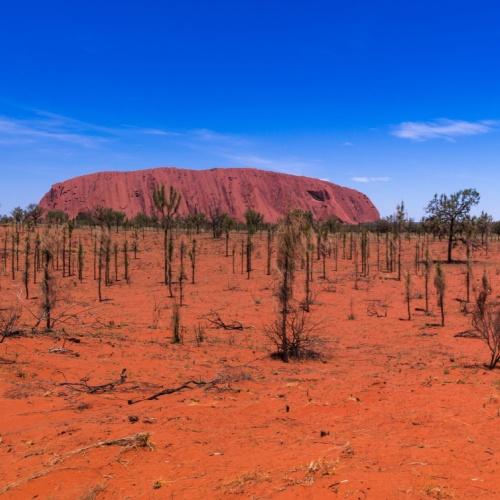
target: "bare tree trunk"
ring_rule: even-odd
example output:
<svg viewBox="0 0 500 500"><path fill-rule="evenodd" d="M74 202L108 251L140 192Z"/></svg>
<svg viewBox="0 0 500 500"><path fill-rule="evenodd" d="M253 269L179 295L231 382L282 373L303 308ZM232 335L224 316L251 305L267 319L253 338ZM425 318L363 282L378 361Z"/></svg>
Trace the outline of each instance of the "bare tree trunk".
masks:
<svg viewBox="0 0 500 500"><path fill-rule="evenodd" d="M265 274L270 275L271 273L271 268L272 248L272 233L270 228L268 228L267 235L267 273Z"/></svg>
<svg viewBox="0 0 500 500"><path fill-rule="evenodd" d="M42 284L43 298L43 302L42 306L45 317L46 323L46 330L50 331L52 327L51 315L53 303L52 302L52 296L53 292L52 287L52 278L50 275L50 270L49 266L51 262L52 256L51 252L46 248L43 253L44 265L43 280Z"/></svg>
<svg viewBox="0 0 500 500"><path fill-rule="evenodd" d="M453 220L450 224L449 232L448 236L448 240L447 259L448 263L452 263L452 250L453 246L454 228L454 222Z"/></svg>
<svg viewBox="0 0 500 500"><path fill-rule="evenodd" d="M98 253L98 268L97 272L98 290L98 296L99 302L102 302L102 264L104 247L104 243L103 241L104 235L102 234L100 239L100 243Z"/></svg>

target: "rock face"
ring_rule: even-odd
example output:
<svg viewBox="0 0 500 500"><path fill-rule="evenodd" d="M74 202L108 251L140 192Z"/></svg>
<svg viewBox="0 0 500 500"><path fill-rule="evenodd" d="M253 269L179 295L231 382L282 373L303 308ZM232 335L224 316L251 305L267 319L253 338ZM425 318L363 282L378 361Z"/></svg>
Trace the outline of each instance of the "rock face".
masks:
<svg viewBox="0 0 500 500"><path fill-rule="evenodd" d="M267 222L276 222L290 209L298 208L311 211L318 220L334 216L347 223L357 223L373 221L379 219L379 213L367 196L355 190L339 186L329 182L312 178L246 168L216 168L208 170L195 170L167 167L127 172L102 172L74 178L54 185L39 203L45 210L62 210L72 217L100 206L124 212L130 218L142 212L150 215L155 213L151 194L155 184L164 184L167 190L171 185L182 194L179 216L197 211L209 214L216 208L238 220L243 220L244 213L249 207L261 213Z"/></svg>

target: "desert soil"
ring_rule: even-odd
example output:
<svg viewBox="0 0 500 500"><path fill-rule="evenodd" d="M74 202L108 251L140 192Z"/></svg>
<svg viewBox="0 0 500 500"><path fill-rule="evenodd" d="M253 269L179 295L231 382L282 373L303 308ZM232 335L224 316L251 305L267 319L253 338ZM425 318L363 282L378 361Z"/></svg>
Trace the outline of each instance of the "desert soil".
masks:
<svg viewBox="0 0 500 500"><path fill-rule="evenodd" d="M413 320L407 320L403 281L397 281L395 273L377 272L373 242L369 278L361 278L355 289L352 261L340 259L337 272L332 259L327 260L327 280L322 279L321 261L314 261L314 301L309 315L321 340L320 359L286 363L270 358L272 346L264 331L278 313L275 291L278 275L266 276L266 235L257 235L254 268L250 278L241 273L239 251L242 234L230 236L237 245L236 274L232 273L232 257L225 257L225 242L198 234L200 253L195 285L185 285L185 306L180 309L184 343L172 345L170 321L173 301L162 281L162 234L150 230L140 241L139 259L130 259L131 283L125 283L120 261L119 280L103 290L105 302L97 302L97 286L92 275L92 254L89 231L77 230L74 238L86 241L85 282L56 273L58 300L55 317L65 313L51 333L31 330L39 310L40 287L32 284L30 300L23 299L22 260L14 282L8 274L0 274L1 308L6 309L19 300L23 306L23 334L0 343L0 494L5 498L103 499L150 498L436 498L491 499L500 497L500 369L487 370L488 349L471 328L471 316L460 311L465 293L465 264L443 265L446 275L446 326L440 327L434 288L431 282L431 315L424 314L423 277L414 275L414 241L404 241L405 267L413 272ZM474 283L478 284L484 269L488 271L496 297L500 289L500 243L491 242L487 256L483 248L474 253ZM175 388L190 380L207 381L218 381L131 405L127 402L147 397L166 388ZM216 329L205 317L215 310L225 322L241 321L244 330ZM86 388L119 380L123 368L127 378L121 383L90 394ZM112 442L142 433L149 433L149 447L132 440ZM444 242L432 242L433 257L444 259ZM296 297L303 296L303 273L299 270L296 281ZM204 342L196 342L196 329L204 331ZM154 317L155 303L160 312L157 326ZM122 245L125 234L112 235Z"/></svg>

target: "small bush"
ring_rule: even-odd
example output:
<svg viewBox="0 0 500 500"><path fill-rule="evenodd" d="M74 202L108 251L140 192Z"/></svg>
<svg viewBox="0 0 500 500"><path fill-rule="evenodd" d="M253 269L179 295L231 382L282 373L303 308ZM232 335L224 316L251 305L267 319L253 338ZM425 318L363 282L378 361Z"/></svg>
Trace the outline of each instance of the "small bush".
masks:
<svg viewBox="0 0 500 500"><path fill-rule="evenodd" d="M477 298L472 320L473 327L477 330L481 338L487 345L490 351L491 357L488 365L489 369L494 369L500 360L500 305L491 300L492 291L486 273L484 273L482 281L482 287Z"/></svg>
<svg viewBox="0 0 500 500"><path fill-rule="evenodd" d="M14 306L4 310L0 310L0 343L4 341L5 338L15 335L19 330L18 326L21 315L21 311L19 307Z"/></svg>
<svg viewBox="0 0 500 500"><path fill-rule="evenodd" d="M266 336L272 341L276 348L272 356L283 360L288 359L316 359L320 357L321 340L315 334L318 325L311 324L309 317L304 310L290 312L287 316L286 334L288 338L283 343L283 326L280 319L275 320L270 326L265 329Z"/></svg>

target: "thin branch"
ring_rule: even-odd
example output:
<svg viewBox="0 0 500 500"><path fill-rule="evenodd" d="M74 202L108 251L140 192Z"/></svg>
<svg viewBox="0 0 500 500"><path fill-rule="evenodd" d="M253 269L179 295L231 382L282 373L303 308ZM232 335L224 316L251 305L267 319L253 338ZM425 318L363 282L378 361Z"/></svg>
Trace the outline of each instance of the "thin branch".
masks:
<svg viewBox="0 0 500 500"><path fill-rule="evenodd" d="M167 388L148 397L140 399L134 400L128 400L128 404L131 405L146 401L157 400L160 396L168 395L182 391L187 389L191 390L195 388L202 387L211 387L219 383L219 379L217 378L210 381L202 381L190 380L177 387L173 388Z"/></svg>
<svg viewBox="0 0 500 500"><path fill-rule="evenodd" d="M88 385L88 378L81 379L81 382L71 383L73 382L63 382L57 385L62 386L68 386L77 391L81 392L85 392L91 394L100 394L113 391L116 386L121 385L125 383L127 379L127 371L125 367L122 371L118 380L96 386L92 386Z"/></svg>

